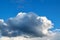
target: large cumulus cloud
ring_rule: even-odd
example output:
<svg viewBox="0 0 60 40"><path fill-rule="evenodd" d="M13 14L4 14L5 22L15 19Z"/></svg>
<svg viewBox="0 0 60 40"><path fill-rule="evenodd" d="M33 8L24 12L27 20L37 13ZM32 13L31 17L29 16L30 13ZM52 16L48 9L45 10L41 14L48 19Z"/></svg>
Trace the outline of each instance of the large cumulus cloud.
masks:
<svg viewBox="0 0 60 40"><path fill-rule="evenodd" d="M11 37L15 40L15 39L24 40L22 39L27 40L54 40L54 39L55 38L57 39L55 39L56 40L59 38L56 38L57 37L59 37L60 36L58 32L54 32L49 29L53 28L53 22L52 24L51 20L48 19L44 16L39 16L35 14L30 12L31 13L23 13L21 12L17 14L17 16L10 18L5 22L3 19L0 19L0 36L4 36L1 38L3 40L5 37L6 40L9 39L7 40L11 39L8 37ZM58 34L58 36L56 35Z"/></svg>

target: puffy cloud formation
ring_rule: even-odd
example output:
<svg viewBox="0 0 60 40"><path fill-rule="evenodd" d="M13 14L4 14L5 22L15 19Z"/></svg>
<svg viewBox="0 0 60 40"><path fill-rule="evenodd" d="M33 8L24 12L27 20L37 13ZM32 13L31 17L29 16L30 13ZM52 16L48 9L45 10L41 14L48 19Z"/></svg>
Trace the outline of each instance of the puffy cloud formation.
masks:
<svg viewBox="0 0 60 40"><path fill-rule="evenodd" d="M39 16L35 14L30 12L30 13L23 13L21 12L17 14L17 16L16 17L10 18L5 23L3 19L0 19L0 36L1 38L0 39L2 39L2 40L10 40L10 39L13 39L13 40L60 40L59 36L60 37L60 35L59 34L60 32L52 31L50 29L53 28L53 23L48 19L45 16ZM2 36L2 37L1 36ZM58 38L57 38L58 37Z"/></svg>

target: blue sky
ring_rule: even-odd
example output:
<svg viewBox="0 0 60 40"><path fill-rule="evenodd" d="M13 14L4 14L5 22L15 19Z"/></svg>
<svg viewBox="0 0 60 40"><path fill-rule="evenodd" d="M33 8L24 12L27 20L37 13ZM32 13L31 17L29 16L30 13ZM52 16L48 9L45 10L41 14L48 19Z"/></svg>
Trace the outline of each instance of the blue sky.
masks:
<svg viewBox="0 0 60 40"><path fill-rule="evenodd" d="M0 19L2 19L6 20L10 17L13 17L17 15L17 13L22 12L33 12L41 16L45 16L49 19L54 23L55 28L60 28L60 1L58 0L0 0Z"/></svg>

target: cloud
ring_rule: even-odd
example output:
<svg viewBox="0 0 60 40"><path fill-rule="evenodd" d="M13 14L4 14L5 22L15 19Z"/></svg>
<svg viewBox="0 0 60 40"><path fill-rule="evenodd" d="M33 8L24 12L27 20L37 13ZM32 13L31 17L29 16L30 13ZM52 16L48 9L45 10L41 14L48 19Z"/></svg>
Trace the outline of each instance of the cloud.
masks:
<svg viewBox="0 0 60 40"><path fill-rule="evenodd" d="M31 13L25 13L19 12L21 13L18 13L16 17L9 18L6 22L2 19L0 19L0 35L1 39L3 40L7 39L6 40L12 39L17 40L15 39L24 40L22 39L27 40L57 40L58 39L59 40L60 38L59 39L60 35L59 34L60 32L52 31L49 29L53 28L53 22L52 24L51 20L47 19L47 17L43 16L39 16L35 14L30 12ZM59 30L58 28L57 30ZM3 37L1 37L1 36L2 36Z"/></svg>
<svg viewBox="0 0 60 40"><path fill-rule="evenodd" d="M27 38L23 37L23 36L11 37L12 38L8 37L2 37L1 40L60 40L60 31L58 34L56 31L56 34L50 36L46 36L41 38L42 37L35 37L29 38L31 37Z"/></svg>

